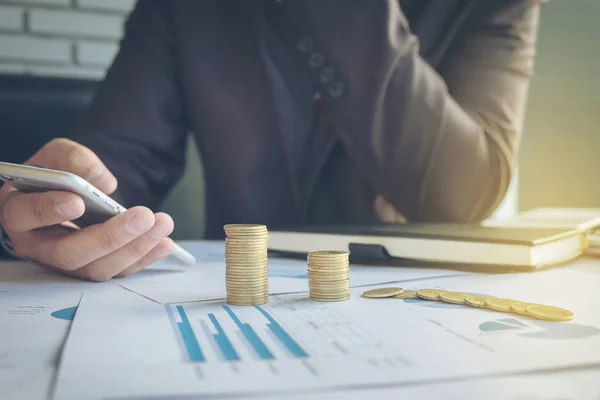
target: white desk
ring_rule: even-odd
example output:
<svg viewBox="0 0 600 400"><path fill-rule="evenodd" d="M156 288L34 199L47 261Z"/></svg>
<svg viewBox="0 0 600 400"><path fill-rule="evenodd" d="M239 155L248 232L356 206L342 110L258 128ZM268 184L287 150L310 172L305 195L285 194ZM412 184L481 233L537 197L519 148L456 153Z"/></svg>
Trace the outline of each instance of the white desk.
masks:
<svg viewBox="0 0 600 400"><path fill-rule="evenodd" d="M76 306L82 295L98 299L115 297L116 293L124 293L139 299L139 304L152 304L162 307L151 300L135 294L112 281L104 284L89 283L53 274L30 264L0 262L0 312L18 318L27 338L22 335L15 337L16 325L0 325L0 399L43 399L54 393L52 383L59 366L57 355L61 354L62 344L69 335L64 357L68 366L86 359L86 355L69 348L70 343L88 327L89 323L76 329L79 316L75 316L74 328L69 334L69 308ZM581 354L585 366L577 366L575 362L568 368L560 368L539 372L533 370L500 376L467 377L429 380L417 379L412 382L387 383L379 385L352 386L305 391L300 390L290 393L278 392L271 398L292 399L310 398L325 399L393 398L406 397L432 398L513 399L600 399L600 363L589 362L600 356L600 347L593 346L589 348L589 355ZM600 282L600 259L588 259L582 258L566 268L588 278L582 284L587 290L582 294L578 287L565 286L562 290L591 303L597 302L598 291L592 291L594 281ZM79 381L84 392L87 385L93 387L96 374L102 368L91 363L89 368L79 368L79 376L64 377L61 370L57 386L61 388L61 379ZM197 257L207 265L217 263L220 256L218 247L199 245ZM380 327L386 314L383 310L387 302L373 303L373 327ZM405 280L404 287L424 287L437 284L430 277L425 280ZM551 270L532 274L541 285L557 274ZM101 334L86 339L90 348L102 349ZM577 309L574 324L590 318L584 310ZM586 323L588 337L596 335L596 329L600 334L600 323L593 326ZM452 349L437 349L440 359L453 354ZM398 277L398 271L389 269L390 281ZM403 331L397 331L398 343L403 343ZM103 326L91 327L90 332L102 332ZM359 296L363 289L355 288L352 295ZM406 329L410 329L412 319L406 319ZM578 339L571 338L564 341L565 346ZM400 303L394 303L394 310L401 310ZM264 392L255 398L270 398ZM526 364L515 369L528 370ZM531 279L531 274L525 274L522 279ZM495 275L489 275L489 281L495 280ZM62 390L60 398L68 398ZM455 359L459 363L470 361ZM108 299L105 307L111 307ZM475 283L480 278L473 276ZM503 317L493 316L495 320ZM129 356L124 354L125 362ZM405 334L407 341L410 335Z"/></svg>

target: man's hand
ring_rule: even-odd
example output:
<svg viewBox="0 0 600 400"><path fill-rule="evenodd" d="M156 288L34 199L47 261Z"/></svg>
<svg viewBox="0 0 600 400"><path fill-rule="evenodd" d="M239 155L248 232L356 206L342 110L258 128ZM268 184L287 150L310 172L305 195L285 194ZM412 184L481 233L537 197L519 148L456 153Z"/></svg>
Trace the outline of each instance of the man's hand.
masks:
<svg viewBox="0 0 600 400"><path fill-rule="evenodd" d="M83 200L74 193L58 191L39 193L22 193L9 185L4 185L0 191L0 223L12 241L17 256L35 261L78 277L95 281L106 281L115 276L126 276L168 256L171 252L174 243L167 237L173 231L174 223L169 215L162 213L155 213L144 207L135 207L103 223L81 229L71 222L83 215L85 208ZM114 192L117 186L117 180L91 150L68 139L55 139L36 153L26 164L41 167L66 171L80 176L107 194Z"/></svg>

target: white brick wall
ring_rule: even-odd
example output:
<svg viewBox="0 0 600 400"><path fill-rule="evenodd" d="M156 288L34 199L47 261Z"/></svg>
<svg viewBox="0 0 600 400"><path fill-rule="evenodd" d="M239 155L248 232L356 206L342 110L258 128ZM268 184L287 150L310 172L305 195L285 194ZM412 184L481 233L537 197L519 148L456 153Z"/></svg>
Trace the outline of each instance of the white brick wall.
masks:
<svg viewBox="0 0 600 400"><path fill-rule="evenodd" d="M24 13L25 11L23 7L4 6L0 8L0 29L10 31L14 31L18 32L21 31L24 21Z"/></svg>
<svg viewBox="0 0 600 400"><path fill-rule="evenodd" d="M0 73L44 75L101 79L118 51L118 42L122 36L125 19L137 0L0 0Z"/></svg>

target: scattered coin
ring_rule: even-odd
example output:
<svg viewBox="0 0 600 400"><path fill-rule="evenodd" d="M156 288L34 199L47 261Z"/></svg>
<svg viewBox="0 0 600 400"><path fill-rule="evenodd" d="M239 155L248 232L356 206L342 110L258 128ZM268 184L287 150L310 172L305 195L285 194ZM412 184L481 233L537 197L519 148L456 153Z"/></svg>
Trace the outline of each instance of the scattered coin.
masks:
<svg viewBox="0 0 600 400"><path fill-rule="evenodd" d="M435 301L439 301L440 299L440 294L445 292L445 290L427 289L420 289L422 290L417 290L417 296L420 298L427 300Z"/></svg>
<svg viewBox="0 0 600 400"><path fill-rule="evenodd" d="M486 300L486 304L487 308L497 311L504 312L508 313L511 312L511 305L519 301L514 300L502 298L491 298Z"/></svg>
<svg viewBox="0 0 600 400"><path fill-rule="evenodd" d="M489 298L490 299L494 297L486 296L470 296L465 299L465 304L466 304L473 307L480 308L486 308L486 302Z"/></svg>
<svg viewBox="0 0 600 400"><path fill-rule="evenodd" d="M369 298L382 298L393 297L399 295L403 293L403 289L396 287L389 287L385 288L380 288L368 290L363 293L363 296Z"/></svg>
<svg viewBox="0 0 600 400"><path fill-rule="evenodd" d="M525 316L532 316L527 313L527 307L533 305L539 305L535 303L517 302L512 304L511 305L511 311L514 313Z"/></svg>
<svg viewBox="0 0 600 400"><path fill-rule="evenodd" d="M535 318L550 321L568 321L572 319L574 315L571 311L564 309L550 306L540 305L531 305L526 308L527 313Z"/></svg>
<svg viewBox="0 0 600 400"><path fill-rule="evenodd" d="M472 296L471 294L462 293L458 292L444 292L439 294L440 300L441 300L448 303L457 304L464 304L466 298Z"/></svg>
<svg viewBox="0 0 600 400"><path fill-rule="evenodd" d="M415 290L402 290L404 291L400 294L394 296L395 298L402 299L414 299L418 298L417 293Z"/></svg>

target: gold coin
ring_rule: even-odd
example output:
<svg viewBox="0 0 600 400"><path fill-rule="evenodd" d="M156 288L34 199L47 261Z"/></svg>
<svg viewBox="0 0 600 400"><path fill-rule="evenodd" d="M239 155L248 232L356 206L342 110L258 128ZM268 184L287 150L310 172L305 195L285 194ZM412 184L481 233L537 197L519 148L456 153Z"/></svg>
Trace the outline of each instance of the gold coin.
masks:
<svg viewBox="0 0 600 400"><path fill-rule="evenodd" d="M349 287L349 281L344 281L346 282L330 283L321 283L309 282L309 288L325 289L332 290L339 288L345 288Z"/></svg>
<svg viewBox="0 0 600 400"><path fill-rule="evenodd" d="M226 242L225 253L237 251L239 252L242 251L247 251L251 249L255 251L268 248L268 243L266 240L261 242L250 242L246 241L240 242Z"/></svg>
<svg viewBox="0 0 600 400"><path fill-rule="evenodd" d="M342 290L349 288L349 284L347 283L343 283L339 284L324 285L314 284L309 284L309 289L314 290L314 289L319 290L327 290L331 291Z"/></svg>
<svg viewBox="0 0 600 400"><path fill-rule="evenodd" d="M262 279L260 280L255 280L251 281L245 280L227 280L225 284L229 287L250 287L267 286L268 284L268 280L266 279Z"/></svg>
<svg viewBox="0 0 600 400"><path fill-rule="evenodd" d="M512 304L511 305L511 311L517 314L519 314L525 316L530 316L527 312L527 307L533 305L540 305L536 303L517 302Z"/></svg>
<svg viewBox="0 0 600 400"><path fill-rule="evenodd" d="M268 292L264 291L258 291L260 292L252 293L229 293L227 294L227 298L238 299L236 300L244 299L265 298L263 297L268 296Z"/></svg>
<svg viewBox="0 0 600 400"><path fill-rule="evenodd" d="M254 258L256 259L249 258L244 259L226 259L226 265L228 268L235 267L240 267L245 268L243 267L259 266L265 268L268 264L268 258Z"/></svg>
<svg viewBox="0 0 600 400"><path fill-rule="evenodd" d="M311 271L308 271L307 276L312 280L318 281L325 280L330 281L336 279L348 279L348 272L335 272L331 274L323 273L315 273Z"/></svg>
<svg viewBox="0 0 600 400"><path fill-rule="evenodd" d="M465 304L466 304L473 307L480 308L485 308L487 307L486 302L488 299L492 299L494 297L488 296L470 296L465 299Z"/></svg>
<svg viewBox="0 0 600 400"><path fill-rule="evenodd" d="M249 306L262 305L267 304L269 300L268 297L267 298L259 300L251 301L240 301L227 299L227 304L231 305L242 306Z"/></svg>
<svg viewBox="0 0 600 400"><path fill-rule="evenodd" d="M328 291L310 290L309 293L312 296L317 296L327 298L334 297L338 297L348 295L350 294L350 292L347 288L346 290L341 290L332 292Z"/></svg>
<svg viewBox="0 0 600 400"><path fill-rule="evenodd" d="M422 290L417 290L417 296L422 299L434 301L439 301L440 299L439 297L441 293L447 292L445 290L429 289L420 289Z"/></svg>
<svg viewBox="0 0 600 400"><path fill-rule="evenodd" d="M316 251L312 251L308 253L308 257L344 257L349 255L349 252L345 251L333 250L318 250Z"/></svg>
<svg viewBox="0 0 600 400"><path fill-rule="evenodd" d="M255 271L253 272L267 271L268 263L267 261L259 261L253 262L255 261L243 262L236 262L230 261L232 262L226 263L226 271Z"/></svg>
<svg viewBox="0 0 600 400"><path fill-rule="evenodd" d="M456 304L464 304L466 298L472 296L469 294L457 292L444 292L440 294L440 300L441 300L447 303Z"/></svg>
<svg viewBox="0 0 600 400"><path fill-rule="evenodd" d="M363 293L363 296L369 298L381 298L392 297L400 294L403 292L403 288L393 287L386 288L380 288L368 290Z"/></svg>
<svg viewBox="0 0 600 400"><path fill-rule="evenodd" d="M244 232L235 232L231 231L227 233L226 239L235 240L264 240L269 238L269 235L267 231L261 232L255 231L257 232L252 232L248 231Z"/></svg>
<svg viewBox="0 0 600 400"><path fill-rule="evenodd" d="M261 280L263 280L266 282L268 278L268 274L266 272L262 272L253 274L235 274L228 272L226 274L226 281L249 281L253 282Z"/></svg>
<svg viewBox="0 0 600 400"><path fill-rule="evenodd" d="M346 283L345 284L327 285L321 285L309 284L309 289L312 290L320 290L335 291L347 289L348 289L350 284Z"/></svg>
<svg viewBox="0 0 600 400"><path fill-rule="evenodd" d="M263 291L249 294L245 293L229 293L227 294L227 298L237 300L244 300L261 299L269 295L268 294L267 292L261 292Z"/></svg>
<svg viewBox="0 0 600 400"><path fill-rule="evenodd" d="M225 251L225 256L233 256L256 255L260 255L264 256L268 254L268 245L261 246L257 246L253 247L249 245L247 246L241 246L233 248L227 248Z"/></svg>
<svg viewBox="0 0 600 400"><path fill-rule="evenodd" d="M574 315L571 311L564 309L550 306L542 305L531 305L526 308L527 313L532 316L538 319L550 321L568 321L573 319Z"/></svg>
<svg viewBox="0 0 600 400"><path fill-rule="evenodd" d="M320 256L311 256L307 257L307 262L310 263L316 263L345 262L349 262L349 258L348 255L344 255L346 256L326 256L328 257Z"/></svg>
<svg viewBox="0 0 600 400"><path fill-rule="evenodd" d="M269 234L253 234L255 235L239 236L232 236L234 237L229 236L225 238L225 243L229 245L246 244L244 243L252 244L256 244L258 245L267 243L269 238Z"/></svg>
<svg viewBox="0 0 600 400"><path fill-rule="evenodd" d="M335 268L336 267L348 267L349 265L349 261L347 260L326 260L328 261L322 260L317 261L313 260L308 261L308 266L311 267Z"/></svg>
<svg viewBox="0 0 600 400"><path fill-rule="evenodd" d="M323 302L337 302L346 301L350 299L350 296L345 297L341 298L333 299L328 299L314 298L309 296L310 300L314 301Z"/></svg>
<svg viewBox="0 0 600 400"><path fill-rule="evenodd" d="M417 293L415 290L404 290L401 294L394 296L395 298L402 299L414 299L418 298Z"/></svg>
<svg viewBox="0 0 600 400"><path fill-rule="evenodd" d="M504 312L511 312L511 305L519 301L515 300L502 298L490 298L486 300L486 304L487 308L497 311Z"/></svg>
<svg viewBox="0 0 600 400"><path fill-rule="evenodd" d="M267 229L266 225L260 224L225 224L224 227L225 231L229 230L232 231L254 231L258 230L260 231L265 230Z"/></svg>
<svg viewBox="0 0 600 400"><path fill-rule="evenodd" d="M238 282L226 282L226 286L229 290L229 288L241 289L252 288L250 289L264 288L268 287L268 282L267 284L266 279L264 282L256 281L257 282L245 283L240 281Z"/></svg>
<svg viewBox="0 0 600 400"><path fill-rule="evenodd" d="M325 270L334 269L349 269L349 264L346 260L346 262L342 261L337 261L328 263L324 262L318 262L308 263L308 268L314 270L320 270L327 269Z"/></svg>
<svg viewBox="0 0 600 400"><path fill-rule="evenodd" d="M348 275L349 271L347 268L343 269L330 269L332 270L322 269L315 270L308 268L307 273L313 276L323 276L332 275L343 274Z"/></svg>

